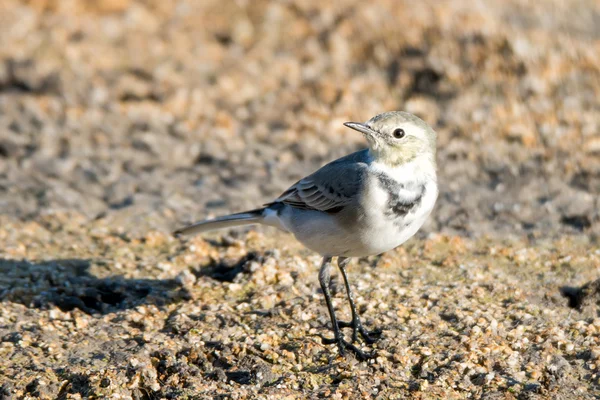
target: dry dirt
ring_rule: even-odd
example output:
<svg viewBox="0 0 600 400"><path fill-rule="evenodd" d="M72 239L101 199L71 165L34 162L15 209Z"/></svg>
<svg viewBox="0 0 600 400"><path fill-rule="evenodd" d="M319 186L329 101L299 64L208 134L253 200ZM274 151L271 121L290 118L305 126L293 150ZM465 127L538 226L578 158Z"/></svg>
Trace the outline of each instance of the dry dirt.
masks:
<svg viewBox="0 0 600 400"><path fill-rule="evenodd" d="M600 398L600 243L600 3L594 0L502 1L262 1L2 0L0 10L0 399L158 398L413 398L558 399ZM415 112L437 129L440 196L432 217L416 238L389 254L356 260L349 270L365 325L383 329L382 340L372 346L378 357L368 362L336 357L335 347L320 344L319 335L329 336L328 317L317 280L318 257L287 236L270 229L235 230L179 241L168 232L192 220L262 205L324 163L366 145L360 135L341 125L395 108ZM333 288L338 314L348 317L342 279L334 277Z"/></svg>

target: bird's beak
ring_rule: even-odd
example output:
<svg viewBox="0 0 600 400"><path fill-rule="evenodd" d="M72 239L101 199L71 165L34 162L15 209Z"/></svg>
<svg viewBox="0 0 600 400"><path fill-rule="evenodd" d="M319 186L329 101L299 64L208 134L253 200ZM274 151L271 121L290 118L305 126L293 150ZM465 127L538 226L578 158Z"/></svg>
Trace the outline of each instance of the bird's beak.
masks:
<svg viewBox="0 0 600 400"><path fill-rule="evenodd" d="M347 122L343 125L357 131L358 131L375 140L378 136L378 132L375 131L370 128L365 124L364 123L352 122Z"/></svg>

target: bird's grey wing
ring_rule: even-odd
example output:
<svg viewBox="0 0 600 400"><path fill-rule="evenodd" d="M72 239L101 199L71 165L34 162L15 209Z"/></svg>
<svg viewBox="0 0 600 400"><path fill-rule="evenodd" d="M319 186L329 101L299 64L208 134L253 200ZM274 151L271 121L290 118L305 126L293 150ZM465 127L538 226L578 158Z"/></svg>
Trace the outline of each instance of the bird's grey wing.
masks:
<svg viewBox="0 0 600 400"><path fill-rule="evenodd" d="M280 202L296 208L334 213L339 212L345 207L357 201L365 178L367 165L365 163L350 159L346 161L340 160L326 165L314 173L299 181L293 185L271 204Z"/></svg>

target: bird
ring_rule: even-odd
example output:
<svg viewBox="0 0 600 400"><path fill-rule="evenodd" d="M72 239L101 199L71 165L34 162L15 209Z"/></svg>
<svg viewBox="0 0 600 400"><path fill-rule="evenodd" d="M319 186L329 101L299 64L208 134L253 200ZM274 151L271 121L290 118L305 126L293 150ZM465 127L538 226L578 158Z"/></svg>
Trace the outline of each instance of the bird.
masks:
<svg viewBox="0 0 600 400"><path fill-rule="evenodd" d="M318 277L332 325L333 339L321 337L323 344L336 344L340 355L344 356L348 350L361 360L372 358L375 354L365 352L356 345L359 336L369 346L381 337L382 329L368 331L363 325L356 309L353 294L345 269L352 258L379 255L400 246L419 230L432 212L438 195L436 167L436 132L419 117L404 111L391 111L379 114L365 122L345 122L345 126L363 134L368 144L366 148L332 161L294 184L276 199L259 208L202 221L172 232L179 237L220 229L255 224L273 226L291 234L306 247L322 256ZM351 322L339 321L336 316L330 291L331 271L334 257L343 278L351 313ZM352 328L352 340L345 340L342 328Z"/></svg>

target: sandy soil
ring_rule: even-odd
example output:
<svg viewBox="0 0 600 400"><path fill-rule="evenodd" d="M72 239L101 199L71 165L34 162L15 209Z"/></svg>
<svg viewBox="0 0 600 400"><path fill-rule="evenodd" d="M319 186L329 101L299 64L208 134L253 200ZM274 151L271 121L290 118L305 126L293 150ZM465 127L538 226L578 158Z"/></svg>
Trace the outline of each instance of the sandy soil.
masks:
<svg viewBox="0 0 600 400"><path fill-rule="evenodd" d="M600 316L598 312L600 244L600 3L590 0L529 2L519 1L322 1L290 2L245 1L5 0L0 5L0 352L0 398L369 398L599 398ZM335 347L320 344L319 335L329 336L328 318L317 280L318 257L286 236L269 229L236 230L180 241L169 236L171 230L193 220L261 205L322 164L365 145L361 136L341 125L396 108L418 114L438 130L439 200L431 219L415 239L389 254L357 260L351 265L351 278L366 326L383 328L382 340L372 346L378 357L368 362L336 357ZM339 314L348 317L342 280L336 276L333 287Z"/></svg>

